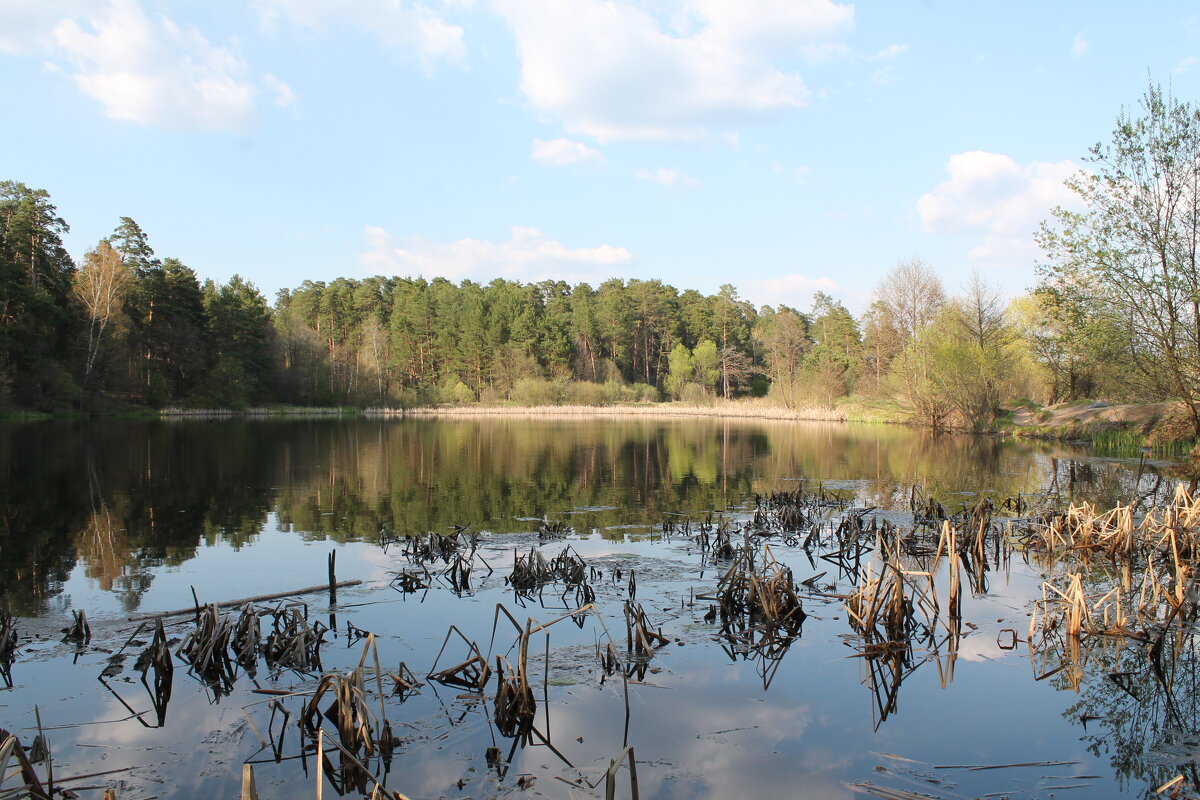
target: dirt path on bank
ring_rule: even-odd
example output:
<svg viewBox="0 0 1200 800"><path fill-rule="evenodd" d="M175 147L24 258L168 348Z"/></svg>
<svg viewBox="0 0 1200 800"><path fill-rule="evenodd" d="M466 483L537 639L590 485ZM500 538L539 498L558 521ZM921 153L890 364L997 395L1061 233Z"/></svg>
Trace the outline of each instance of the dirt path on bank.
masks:
<svg viewBox="0 0 1200 800"><path fill-rule="evenodd" d="M1151 424L1169 415L1178 415L1181 411L1177 403L1169 402L1142 404L1109 404L1104 402L1076 403L1052 405L1039 410L1019 408L1014 411L1013 421L1019 427L1061 428L1076 425L1090 425L1098 423L1111 423L1115 426L1128 427Z"/></svg>

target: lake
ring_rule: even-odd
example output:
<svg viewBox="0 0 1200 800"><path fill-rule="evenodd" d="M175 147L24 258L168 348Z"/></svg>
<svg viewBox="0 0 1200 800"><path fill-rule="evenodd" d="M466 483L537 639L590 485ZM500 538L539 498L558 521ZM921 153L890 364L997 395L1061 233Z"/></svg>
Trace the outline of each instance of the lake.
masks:
<svg viewBox="0 0 1200 800"><path fill-rule="evenodd" d="M1149 681L1143 649L1117 636L1071 650L1028 642L1031 615L1046 577L1063 567L1013 545L1012 524L1075 503L1162 502L1192 476L1184 463L1096 457L1083 447L941 434L890 426L682 419L500 419L247 419L12 424L0 427L0 587L20 640L8 688L0 688L0 723L28 747L42 725L58 779L101 773L73 784L85 798L113 786L118 798L236 796L249 761L261 798L315 796L315 782L357 796L378 782L409 797L601 797L610 764L632 746L640 797L1141 797L1181 773L1194 786L1198 700L1191 629L1167 645L1178 681ZM853 624L845 602L870 573L871 543L913 524L916 498L953 516L992 498L995 552L976 559L952 629L935 613L907 642L874 642ZM165 618L172 673L134 663L153 641L154 628L129 617L325 584L332 552L338 579L361 584L255 606L264 647L292 618L312 627L319 665L259 654L212 670L196 666L194 614ZM738 545L788 576L807 616L784 631L717 618L717 594L736 567ZM327 712L335 678L362 664L362 720L377 740L386 719L393 746L357 753L369 776L337 754L322 765L300 721L314 692ZM429 678L472 659L512 673L519 661L523 628L535 717L514 723L497 710L498 674L471 686L470 671ZM947 592L946 562L915 547L905 562L914 574L933 563L929 591ZM522 570L539 558L553 564L534 588L518 591ZM91 639L64 641L63 631L82 610ZM627 758L613 770L619 798L632 796ZM634 640L640 612L649 647ZM231 629L240 607L221 610Z"/></svg>

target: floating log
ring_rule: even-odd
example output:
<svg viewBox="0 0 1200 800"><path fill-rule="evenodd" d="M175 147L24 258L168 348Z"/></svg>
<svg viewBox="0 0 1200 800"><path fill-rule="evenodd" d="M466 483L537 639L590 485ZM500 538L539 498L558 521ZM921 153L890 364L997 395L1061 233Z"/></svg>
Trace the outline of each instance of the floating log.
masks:
<svg viewBox="0 0 1200 800"><path fill-rule="evenodd" d="M274 593L210 604L220 608L241 606L248 603L263 602L299 595L330 591L329 583L295 590ZM128 617L127 621L139 621L161 617L179 616L196 613L197 609L192 607L162 612L136 614ZM341 588L363 584L361 580L350 580L337 583L336 587Z"/></svg>

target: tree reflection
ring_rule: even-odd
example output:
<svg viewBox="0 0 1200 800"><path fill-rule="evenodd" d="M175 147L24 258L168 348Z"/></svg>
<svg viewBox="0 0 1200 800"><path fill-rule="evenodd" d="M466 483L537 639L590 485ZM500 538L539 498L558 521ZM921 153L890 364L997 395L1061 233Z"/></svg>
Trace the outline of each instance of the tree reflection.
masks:
<svg viewBox="0 0 1200 800"><path fill-rule="evenodd" d="M1193 788L1200 787L1199 753L1194 734L1200 727L1200 657L1195 630L1189 626L1174 629L1164 639L1160 669L1151 667L1147 644L1121 642L1087 649L1083 652L1058 654L1066 668L1057 682L1061 688L1076 688L1081 698L1064 712L1064 716L1084 728L1081 738L1096 757L1108 757L1123 789L1132 784L1159 786L1181 774Z"/></svg>
<svg viewBox="0 0 1200 800"><path fill-rule="evenodd" d="M953 510L974 503L977 491L1000 498L1054 489L1056 496L1090 498L1101 504L1147 493L1161 477L1161 470L1110 461L1080 461L1078 450L983 437L939 436L900 427L688 419L582 420L499 419L452 420L119 421L0 425L0 583L6 605L19 616L49 611L77 563L102 591L119 593L125 608L136 609L159 567L181 564L217 542L238 548L255 540L273 512L280 527L308 540L384 542L391 535L446 532L466 523L485 533L532 531L530 518L553 517L583 531L627 524L658 525L669 511L699 515L740 505L755 494L795 486L794 480L832 483L862 506L901 507L912 484L921 484Z"/></svg>

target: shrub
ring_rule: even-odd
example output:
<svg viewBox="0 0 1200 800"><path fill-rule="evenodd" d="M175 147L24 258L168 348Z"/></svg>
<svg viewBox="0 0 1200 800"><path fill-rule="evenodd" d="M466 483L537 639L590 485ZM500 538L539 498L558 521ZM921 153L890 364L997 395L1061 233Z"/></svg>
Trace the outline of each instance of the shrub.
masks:
<svg viewBox="0 0 1200 800"><path fill-rule="evenodd" d="M652 385L643 383L633 384L635 402L646 403L651 403L658 402L660 396L657 388Z"/></svg>
<svg viewBox="0 0 1200 800"><path fill-rule="evenodd" d="M622 386L616 381L610 379L604 383L604 388L608 403L615 403L619 402L623 399L622 394Z"/></svg>
<svg viewBox="0 0 1200 800"><path fill-rule="evenodd" d="M692 382L685 385L681 393L681 401L688 404L695 405L709 405L714 401L712 397L701 384Z"/></svg>
<svg viewBox="0 0 1200 800"><path fill-rule="evenodd" d="M568 404L591 406L601 406L606 405L610 402L608 392L605 386L596 382L572 382L566 386L565 399Z"/></svg>
<svg viewBox="0 0 1200 800"><path fill-rule="evenodd" d="M553 382L538 378L523 378L518 380L509 395L509 399L521 405L531 406L544 405L555 405L560 404L565 387L560 382Z"/></svg>

